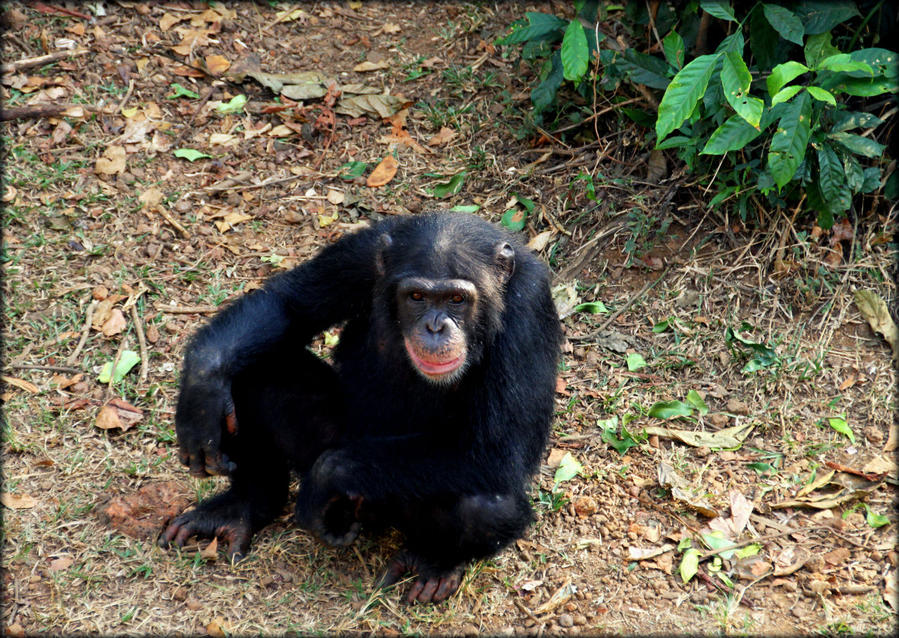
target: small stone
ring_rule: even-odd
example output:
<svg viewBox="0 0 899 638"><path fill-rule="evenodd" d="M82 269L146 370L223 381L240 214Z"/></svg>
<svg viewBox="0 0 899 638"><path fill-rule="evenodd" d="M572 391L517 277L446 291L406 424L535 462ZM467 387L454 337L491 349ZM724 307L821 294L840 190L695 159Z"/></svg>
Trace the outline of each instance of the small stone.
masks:
<svg viewBox="0 0 899 638"><path fill-rule="evenodd" d="M727 411L733 414L740 415L749 415L749 407L746 403L739 399L734 398L727 401L726 407Z"/></svg>
<svg viewBox="0 0 899 638"><path fill-rule="evenodd" d="M185 602L187 608L192 611L196 611L202 608L201 603L197 599L193 597L189 597Z"/></svg>
<svg viewBox="0 0 899 638"><path fill-rule="evenodd" d="M587 617L582 614L575 614L573 618L575 626L581 626L587 624Z"/></svg>
<svg viewBox="0 0 899 638"><path fill-rule="evenodd" d="M567 628L574 626L574 617L570 614L566 613L559 616L558 622L560 626Z"/></svg>

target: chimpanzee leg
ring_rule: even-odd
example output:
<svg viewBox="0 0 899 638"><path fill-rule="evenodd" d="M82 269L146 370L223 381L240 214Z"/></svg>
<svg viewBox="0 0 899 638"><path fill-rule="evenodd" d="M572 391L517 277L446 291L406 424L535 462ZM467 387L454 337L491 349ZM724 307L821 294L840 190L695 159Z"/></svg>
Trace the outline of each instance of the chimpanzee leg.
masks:
<svg viewBox="0 0 899 638"><path fill-rule="evenodd" d="M410 504L402 508L402 517L397 525L406 536L406 546L390 563L382 585L395 584L406 572L415 572L419 576L406 595L407 602L439 602L451 596L460 586L466 563L470 560L491 556L522 535L534 517L527 497L522 491L508 494L482 494L450 497L435 500L428 504Z"/></svg>
<svg viewBox="0 0 899 638"><path fill-rule="evenodd" d="M162 535L160 544L182 546L190 536L216 536L227 543L228 555L239 558L247 551L252 535L276 517L287 500L290 468L305 472L325 448L335 444L342 432L343 420L336 371L304 348L286 349L275 356L260 358L251 368L234 379L232 389L238 432L222 442L223 452L237 465L228 490L199 504L196 508L173 519Z"/></svg>

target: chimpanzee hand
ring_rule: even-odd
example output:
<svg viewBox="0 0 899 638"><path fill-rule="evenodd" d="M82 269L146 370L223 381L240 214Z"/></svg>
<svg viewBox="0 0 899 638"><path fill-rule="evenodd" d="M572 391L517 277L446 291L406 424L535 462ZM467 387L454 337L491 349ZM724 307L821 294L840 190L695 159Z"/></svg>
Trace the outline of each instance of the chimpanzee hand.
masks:
<svg viewBox="0 0 899 638"><path fill-rule="evenodd" d="M179 447L179 460L189 467L190 474L197 477L204 477L208 475L228 475L237 467L221 450L223 437L237 435L237 424L228 381L220 376L209 375L199 378L186 368L177 405L175 424Z"/></svg>

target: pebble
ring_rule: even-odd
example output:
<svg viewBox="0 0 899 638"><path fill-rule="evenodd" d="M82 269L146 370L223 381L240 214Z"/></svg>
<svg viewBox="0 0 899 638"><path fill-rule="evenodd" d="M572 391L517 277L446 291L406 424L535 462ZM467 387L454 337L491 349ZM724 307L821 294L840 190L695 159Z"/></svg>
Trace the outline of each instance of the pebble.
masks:
<svg viewBox="0 0 899 638"><path fill-rule="evenodd" d="M574 617L570 614L566 613L559 616L558 623L563 627L568 628L574 626Z"/></svg>

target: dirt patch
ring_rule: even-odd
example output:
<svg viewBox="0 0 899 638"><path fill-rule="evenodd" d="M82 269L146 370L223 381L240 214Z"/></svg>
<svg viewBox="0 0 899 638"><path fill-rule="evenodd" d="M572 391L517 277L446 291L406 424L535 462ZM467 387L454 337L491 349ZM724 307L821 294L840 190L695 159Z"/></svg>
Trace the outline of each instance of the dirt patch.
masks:
<svg viewBox="0 0 899 638"><path fill-rule="evenodd" d="M72 45L73 56L7 74L5 108L72 108L4 122L4 229L3 624L6 633L479 633L887 633L895 616L884 596L895 595L896 472L889 446L896 422L895 371L888 348L857 311L851 292L861 287L894 303L895 210L875 210L854 228L853 251L835 260L829 235L815 238L810 222L775 220L764 235L706 208L702 193L674 170L658 184L648 182L641 130L613 113L598 123L604 138L585 151L533 145L542 137L525 118L534 70L491 44L524 9L510 5L365 3L300 4L295 15L252 2L217 9L194 3L107 3L98 17L85 5L7 3L3 62L25 60ZM220 480L193 480L177 462L173 418L181 356L190 334L218 307L368 220L440 207L472 206L493 222L521 202L535 201L523 233L540 246L569 309L551 453L532 491L538 520L526 537L498 556L470 567L458 595L438 606L404 606L398 591L373 588L399 539L363 537L348 549L326 548L292 525L288 511L256 537L249 556L237 565L204 559L196 543L177 553L157 548L150 529L185 504L222 488ZM403 121L337 114L326 96L289 103L251 79L238 84L185 65L236 65L252 54L269 74L313 71L411 102ZM669 433L642 435L647 427L716 435L732 428L747 435L738 449L688 444ZM126 426L105 428L99 412L114 398L138 409ZM131 351L141 360L122 380L98 381L102 367ZM385 156L396 156L398 172L380 188L365 179ZM660 401L685 404L688 415L666 421L652 415ZM569 480L555 482L556 466L567 452L582 468ZM689 546L699 550L696 574L685 583L680 571ZM677 491L659 476L663 465L683 481ZM249 98L245 109L217 110L239 94ZM785 273L770 266L777 250L792 264ZM174 155L181 148L210 155L192 162ZM312 347L326 355L330 341L321 336ZM584 174L594 181L595 196L587 197ZM354 178L351 161L367 164ZM721 538L740 547L722 552Z"/></svg>

